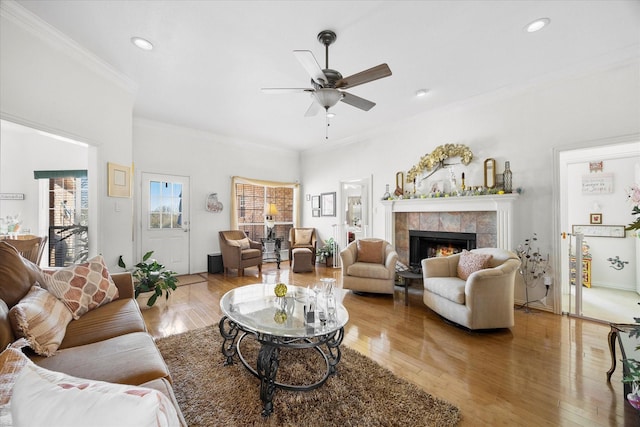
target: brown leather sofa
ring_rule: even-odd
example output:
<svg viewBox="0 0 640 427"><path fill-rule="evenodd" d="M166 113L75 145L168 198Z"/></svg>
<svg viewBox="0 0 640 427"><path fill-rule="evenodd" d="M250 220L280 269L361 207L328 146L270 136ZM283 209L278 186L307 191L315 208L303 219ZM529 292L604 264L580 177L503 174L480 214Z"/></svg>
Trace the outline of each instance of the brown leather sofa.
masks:
<svg viewBox="0 0 640 427"><path fill-rule="evenodd" d="M262 267L262 244L256 241L250 240L242 230L229 230L227 231L219 231L219 242L221 250L224 269L226 275L230 269L236 269L238 272L238 276L243 276L245 267L257 266L260 275Z"/></svg>
<svg viewBox="0 0 640 427"><path fill-rule="evenodd" d="M27 355L38 365L47 369L86 379L153 388L164 393L174 404L182 425L187 426L172 390L170 373L152 337L147 331L141 311L135 299L131 273L118 273L111 275L119 291L119 298L111 302L90 311L68 324L64 338L58 350L53 356L43 357L27 350ZM34 264L20 257L16 258L5 243L0 242L0 345L3 350L16 339L8 315L10 308L23 298L35 282L42 283L41 272Z"/></svg>

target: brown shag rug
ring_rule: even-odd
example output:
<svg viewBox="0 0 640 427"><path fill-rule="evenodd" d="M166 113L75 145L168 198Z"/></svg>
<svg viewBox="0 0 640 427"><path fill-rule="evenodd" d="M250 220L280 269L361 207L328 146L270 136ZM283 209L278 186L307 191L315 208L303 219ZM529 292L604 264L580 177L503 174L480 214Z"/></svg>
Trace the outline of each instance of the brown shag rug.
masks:
<svg viewBox="0 0 640 427"><path fill-rule="evenodd" d="M259 381L238 361L229 366L223 366L224 358L221 352L222 338L216 325L157 340L157 344L171 372L176 397L189 426L396 426L454 426L460 421L460 412L457 407L433 397L416 386L396 376L370 359L342 345L342 358L337 367L337 374L330 377L324 385L312 391L290 391L277 389L273 400L274 410L270 417L262 418L262 404L259 394ZM277 382L299 384L319 378L317 373L323 361L316 351L306 350L285 350L281 351ZM242 351L248 361L254 361L259 347L255 340L248 338L242 342Z"/></svg>

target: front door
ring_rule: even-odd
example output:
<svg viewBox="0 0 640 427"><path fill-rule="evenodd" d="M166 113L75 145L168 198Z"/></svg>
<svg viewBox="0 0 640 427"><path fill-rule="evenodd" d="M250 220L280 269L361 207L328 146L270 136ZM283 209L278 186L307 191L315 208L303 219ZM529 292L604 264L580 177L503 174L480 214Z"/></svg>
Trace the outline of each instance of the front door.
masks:
<svg viewBox="0 0 640 427"><path fill-rule="evenodd" d="M141 251L140 258L149 251L154 251L152 257L169 269L181 274L189 274L189 199L189 178L182 176L164 175L148 173L142 173L141 206L142 220L141 243Z"/></svg>

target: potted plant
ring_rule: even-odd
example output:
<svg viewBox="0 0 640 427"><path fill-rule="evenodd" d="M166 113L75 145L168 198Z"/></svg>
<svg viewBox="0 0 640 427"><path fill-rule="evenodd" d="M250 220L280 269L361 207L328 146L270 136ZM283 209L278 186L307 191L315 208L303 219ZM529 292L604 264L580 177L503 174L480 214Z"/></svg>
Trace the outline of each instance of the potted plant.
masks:
<svg viewBox="0 0 640 427"><path fill-rule="evenodd" d="M325 262L327 266L332 265L333 261L334 251L338 248L333 238L328 238L330 239L325 240L323 246L317 250L317 255L320 263Z"/></svg>
<svg viewBox="0 0 640 427"><path fill-rule="evenodd" d="M640 361L633 359L624 359L623 363L627 369L628 373L623 378L622 382L631 384L631 393L628 392L627 399L632 406L637 409L640 409ZM629 337L640 337L640 318L635 317L634 320L638 323L629 333ZM636 346L636 350L640 350L640 346Z"/></svg>
<svg viewBox="0 0 640 427"><path fill-rule="evenodd" d="M173 271L165 269L165 266L159 263L155 259L149 260L154 251L149 251L143 256L142 261L135 265L135 268L131 271L134 281L135 299L142 293L152 292L146 304L149 308L156 303L158 297L164 295L167 300L171 292L176 289L177 277L177 273ZM118 265L122 268L127 269L121 255L118 261Z"/></svg>

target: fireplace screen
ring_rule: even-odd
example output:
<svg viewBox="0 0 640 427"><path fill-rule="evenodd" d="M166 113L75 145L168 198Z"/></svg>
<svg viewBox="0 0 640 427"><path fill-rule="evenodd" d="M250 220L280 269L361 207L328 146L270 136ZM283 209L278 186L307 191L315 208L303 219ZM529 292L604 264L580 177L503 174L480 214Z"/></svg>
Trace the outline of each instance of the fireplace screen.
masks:
<svg viewBox="0 0 640 427"><path fill-rule="evenodd" d="M476 248L476 233L439 232L415 230L409 230L410 244L410 266L413 271L421 271L421 260L426 258L452 255L460 252L464 249L469 250Z"/></svg>

